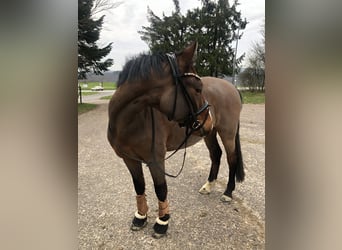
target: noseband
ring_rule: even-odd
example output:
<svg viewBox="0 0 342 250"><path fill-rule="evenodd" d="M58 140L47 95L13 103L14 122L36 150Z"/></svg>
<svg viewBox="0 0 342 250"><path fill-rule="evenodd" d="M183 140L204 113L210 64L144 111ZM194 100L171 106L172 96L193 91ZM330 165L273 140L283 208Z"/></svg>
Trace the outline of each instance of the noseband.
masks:
<svg viewBox="0 0 342 250"><path fill-rule="evenodd" d="M181 78L188 77L194 77L201 81L201 77L194 73L185 73L181 75L177 66L176 58L174 54L166 54L169 62L173 77L175 85L175 96L173 106L172 114L169 120L173 120L175 115L177 99L178 95L178 86L179 86L185 98L187 104L190 111L189 115L185 118L183 122L179 124L181 127L186 126L191 132L196 131L202 128L208 117L209 113L208 111L205 118L202 123L196 117L205 111L209 108L209 104L206 100L203 106L197 109L196 105L191 98Z"/></svg>

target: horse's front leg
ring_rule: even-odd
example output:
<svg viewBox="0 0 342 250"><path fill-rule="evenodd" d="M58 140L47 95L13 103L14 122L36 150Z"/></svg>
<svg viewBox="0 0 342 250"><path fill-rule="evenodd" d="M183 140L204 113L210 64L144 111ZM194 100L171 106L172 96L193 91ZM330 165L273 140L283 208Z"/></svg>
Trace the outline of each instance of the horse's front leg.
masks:
<svg viewBox="0 0 342 250"><path fill-rule="evenodd" d="M155 238L160 238L166 235L168 229L168 225L170 217L169 206L167 198L167 185L164 172L165 171L164 160L150 164L149 165L150 170L154 183L155 192L157 196L158 200L159 213L153 228L154 228L154 233L152 236Z"/></svg>
<svg viewBox="0 0 342 250"><path fill-rule="evenodd" d="M147 222L147 215L148 207L145 192L145 184L144 177L142 169L142 165L141 162L129 159L123 159L126 164L131 174L133 181L135 190L137 195L136 196L136 200L137 210L132 221L131 229L134 231L137 231L141 229L146 226Z"/></svg>
<svg viewBox="0 0 342 250"><path fill-rule="evenodd" d="M214 128L209 135L204 138L205 142L208 149L210 153L211 165L210 173L207 182L203 185L199 191L202 194L210 194L212 189L214 186L217 179L218 174L219 170L222 152L217 139L217 132L215 128Z"/></svg>

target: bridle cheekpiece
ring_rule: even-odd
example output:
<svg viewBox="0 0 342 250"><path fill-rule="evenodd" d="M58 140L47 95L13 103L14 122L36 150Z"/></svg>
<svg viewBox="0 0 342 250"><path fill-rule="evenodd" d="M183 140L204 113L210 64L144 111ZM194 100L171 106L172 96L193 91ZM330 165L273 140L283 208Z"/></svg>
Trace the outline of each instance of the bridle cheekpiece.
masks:
<svg viewBox="0 0 342 250"><path fill-rule="evenodd" d="M196 117L205 111L209 108L209 104L206 100L202 107L197 108L189 94L182 80L183 77L194 77L201 81L201 77L194 73L188 72L180 74L177 64L176 60L176 56L173 54L167 54L167 56L173 77L176 89L175 93L175 97L173 105L172 115L169 117L169 120L173 120L175 114L178 95L178 86L179 86L183 94L187 104L190 111L189 115L185 118L183 122L178 125L182 126L186 126L188 131L190 128L190 135L194 131L196 131L202 128L207 119L209 115L209 111L202 123Z"/></svg>

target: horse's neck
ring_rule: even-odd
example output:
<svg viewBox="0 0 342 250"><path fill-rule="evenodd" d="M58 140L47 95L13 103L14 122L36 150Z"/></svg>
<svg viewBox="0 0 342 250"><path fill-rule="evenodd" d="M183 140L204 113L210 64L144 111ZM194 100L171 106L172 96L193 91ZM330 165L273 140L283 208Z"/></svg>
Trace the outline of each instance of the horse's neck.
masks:
<svg viewBox="0 0 342 250"><path fill-rule="evenodd" d="M153 106L158 105L159 101L159 93L153 89L146 87L142 87L137 84L133 85L135 86L122 85L116 92L110 103L109 108L109 113L111 124L115 125L117 119L129 120L129 117L131 117L147 107L148 106Z"/></svg>

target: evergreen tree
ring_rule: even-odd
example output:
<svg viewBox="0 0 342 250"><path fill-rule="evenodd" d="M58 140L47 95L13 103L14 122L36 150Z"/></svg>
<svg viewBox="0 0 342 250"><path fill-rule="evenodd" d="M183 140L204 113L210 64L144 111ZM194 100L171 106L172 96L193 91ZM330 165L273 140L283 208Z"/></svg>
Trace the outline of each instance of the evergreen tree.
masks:
<svg viewBox="0 0 342 250"><path fill-rule="evenodd" d="M102 48L98 47L96 43L98 41L103 22L104 15L96 20L92 15L92 11L94 0L78 0L78 79L86 79L86 73L91 72L102 75L102 72L107 71L109 67L113 64L113 59L108 59L103 62L100 61L110 53L112 47L112 43L110 43L106 46Z"/></svg>
<svg viewBox="0 0 342 250"><path fill-rule="evenodd" d="M180 13L179 2L174 0L175 10L169 17L163 14L162 18L157 17L150 9L148 13L149 27L142 27L143 30L139 32L142 36L141 37L148 45L151 51L155 52L158 51L176 51L180 49L190 42L196 40L199 44L199 49L196 70L202 75L220 76L225 75L232 75L234 54L233 43L236 39L237 29L243 30L247 24L246 20L242 20L241 13L236 10L238 4L237 0L234 3L230 8L228 0L220 0L216 1L210 0L202 0L202 7L191 10L184 16ZM236 59L236 67L241 63L243 56ZM242 34L237 38L241 38Z"/></svg>
<svg viewBox="0 0 342 250"><path fill-rule="evenodd" d="M166 16L163 12L162 18L161 18L154 14L152 10L148 6L148 20L150 23L150 27L142 27L144 31L138 31L139 34L141 34L141 39L147 43L149 47L152 52L168 52L180 50L184 45L185 34L187 29L185 17L180 14L179 0L174 0L175 10L170 16Z"/></svg>

